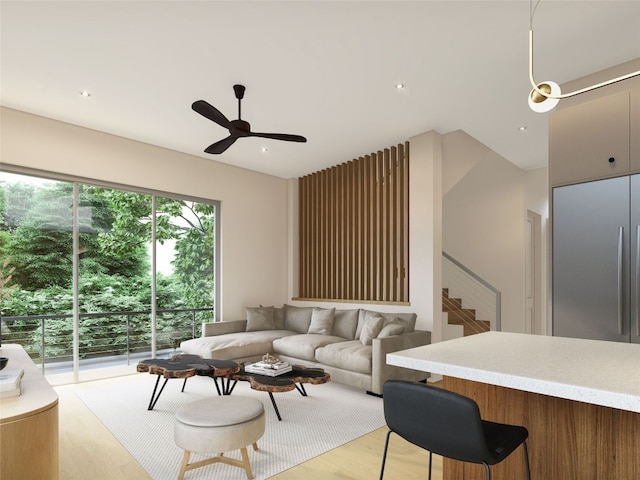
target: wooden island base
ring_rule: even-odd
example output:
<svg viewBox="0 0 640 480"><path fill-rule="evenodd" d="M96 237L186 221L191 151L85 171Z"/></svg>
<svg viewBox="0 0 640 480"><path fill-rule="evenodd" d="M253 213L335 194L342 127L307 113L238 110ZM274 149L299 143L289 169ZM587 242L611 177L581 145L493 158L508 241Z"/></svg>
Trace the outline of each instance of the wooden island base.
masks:
<svg viewBox="0 0 640 480"><path fill-rule="evenodd" d="M637 458L640 447L640 414L622 410L451 377L444 377L443 387L474 399L478 403L483 419L525 426L529 432L528 444L532 479L628 480L640 478L640 463ZM445 459L443 466L443 480L484 480L484 467ZM501 464L492 467L492 479L499 480L525 479L525 475L522 448L519 448Z"/></svg>
<svg viewBox="0 0 640 480"><path fill-rule="evenodd" d="M21 395L0 399L0 480L59 480L59 454L58 395L42 375L22 346L15 344L2 344L2 354L9 358L9 368L25 370L21 382Z"/></svg>

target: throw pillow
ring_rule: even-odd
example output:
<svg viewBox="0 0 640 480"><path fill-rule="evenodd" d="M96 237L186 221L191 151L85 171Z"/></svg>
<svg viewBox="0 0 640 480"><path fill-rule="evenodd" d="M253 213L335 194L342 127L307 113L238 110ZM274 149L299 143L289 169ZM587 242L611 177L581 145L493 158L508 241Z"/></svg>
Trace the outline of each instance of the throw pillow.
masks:
<svg viewBox="0 0 640 480"><path fill-rule="evenodd" d="M397 318L383 326L378 335L377 338L383 338L396 335L400 335L404 332L405 326L403 322Z"/></svg>
<svg viewBox="0 0 640 480"><path fill-rule="evenodd" d="M274 308L274 329L279 330L284 329L285 306L280 307L270 306L265 307L264 305L258 305L262 308Z"/></svg>
<svg viewBox="0 0 640 480"><path fill-rule="evenodd" d="M335 317L335 308L325 309L315 307L312 312L310 325L309 326L308 333L310 334L331 335Z"/></svg>
<svg viewBox="0 0 640 480"><path fill-rule="evenodd" d="M313 307L297 307L285 304L284 329L303 334L308 333Z"/></svg>
<svg viewBox="0 0 640 480"><path fill-rule="evenodd" d="M275 329L274 314L274 307L246 307L247 322L246 331L250 331L271 330Z"/></svg>
<svg viewBox="0 0 640 480"><path fill-rule="evenodd" d="M372 344L372 340L377 337L382 328L383 323L384 319L380 313L376 312L367 312L360 335L359 339L362 344L366 346Z"/></svg>

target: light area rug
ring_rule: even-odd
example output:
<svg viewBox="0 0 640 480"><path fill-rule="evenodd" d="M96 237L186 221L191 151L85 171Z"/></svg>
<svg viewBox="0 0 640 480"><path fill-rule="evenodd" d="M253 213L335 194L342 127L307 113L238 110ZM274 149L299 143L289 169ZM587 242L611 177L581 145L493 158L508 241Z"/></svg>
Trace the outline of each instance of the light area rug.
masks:
<svg viewBox="0 0 640 480"><path fill-rule="evenodd" d="M322 385L304 385L309 396L303 397L297 390L274 394L282 419L278 420L267 393L251 390L248 382L238 382L232 394L256 398L264 404L266 415L265 435L258 442L258 451L247 448L255 480L263 480L355 439L385 425L382 399L368 395L363 391L332 382ZM186 403L207 397L214 400L217 394L213 380L207 377L195 377L188 379L185 390L181 392L183 379L170 379L152 412L147 410L156 377L147 373L139 373L93 388L85 388L76 394L149 474L155 480L176 480L183 451L175 445L173 438L174 413ZM185 480L213 479L246 480L246 475L243 469L220 463L185 472ZM207 455L192 454L190 462L202 459ZM241 459L239 451L228 453L229 457Z"/></svg>

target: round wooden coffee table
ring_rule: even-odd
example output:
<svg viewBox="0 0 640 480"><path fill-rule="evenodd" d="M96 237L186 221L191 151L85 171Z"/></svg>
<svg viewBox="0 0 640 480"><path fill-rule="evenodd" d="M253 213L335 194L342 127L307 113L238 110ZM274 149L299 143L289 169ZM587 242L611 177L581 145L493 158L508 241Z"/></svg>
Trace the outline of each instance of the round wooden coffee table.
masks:
<svg viewBox="0 0 640 480"><path fill-rule="evenodd" d="M146 372L157 375L157 379L153 390L148 408L148 410L152 410L159 398L168 380L178 378L185 379L181 390L184 391L187 379L196 375L203 376L210 376L214 381L218 395L222 395L223 392L218 384L218 378L222 378L223 390L227 390L229 387L224 385L224 379L229 377L231 374L239 372L241 368L239 364L233 361L227 360L205 359L197 355L183 354L179 354L173 356L168 359L160 359L156 358L143 360L139 362L136 368L137 372ZM161 376L165 380L156 396L156 394Z"/></svg>
<svg viewBox="0 0 640 480"><path fill-rule="evenodd" d="M282 419L273 395L273 393L287 392L296 389L303 396L308 396L303 384L318 385L328 383L331 379L330 374L319 368L310 368L299 365L292 365L292 371L274 377L247 372L244 369L243 364L239 372L227 375L228 379L234 382L228 382L222 394L228 395L231 394L236 385L237 381L249 381L252 390L263 391L268 393L279 422Z"/></svg>

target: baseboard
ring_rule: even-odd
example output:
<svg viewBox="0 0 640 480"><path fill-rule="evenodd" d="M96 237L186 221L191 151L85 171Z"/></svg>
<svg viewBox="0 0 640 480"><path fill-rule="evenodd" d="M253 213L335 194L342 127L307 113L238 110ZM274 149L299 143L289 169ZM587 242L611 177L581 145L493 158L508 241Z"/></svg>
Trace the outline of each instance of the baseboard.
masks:
<svg viewBox="0 0 640 480"><path fill-rule="evenodd" d="M367 390L366 393L368 395L375 396L373 397L383 398L383 396L382 394L378 394Z"/></svg>

